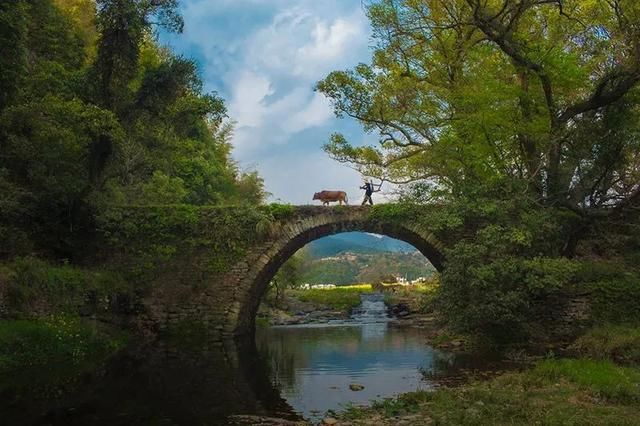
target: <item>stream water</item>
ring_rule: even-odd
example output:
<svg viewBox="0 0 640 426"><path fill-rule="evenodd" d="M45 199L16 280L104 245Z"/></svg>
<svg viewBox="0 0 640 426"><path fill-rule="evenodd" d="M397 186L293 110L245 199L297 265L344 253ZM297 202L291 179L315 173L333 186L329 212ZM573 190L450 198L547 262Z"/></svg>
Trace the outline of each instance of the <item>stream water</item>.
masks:
<svg viewBox="0 0 640 426"><path fill-rule="evenodd" d="M362 305L349 320L330 324L264 328L258 330L255 341L228 342L223 345L203 344L186 347L162 343L149 347L132 349L110 360L100 368L93 366L70 370L65 366L49 366L45 369L20 372L11 376L0 377L0 425L119 425L146 424L169 425L224 425L228 416L239 414L267 415L291 419L306 418L316 422L328 410L339 410L349 404L359 404L417 389L431 389L434 385L433 378L455 374L459 369L483 365L485 361L476 357L462 357L439 351L428 346L419 330L395 328L389 325L385 307L380 296L364 296ZM363 387L356 392L349 387L354 383Z"/></svg>

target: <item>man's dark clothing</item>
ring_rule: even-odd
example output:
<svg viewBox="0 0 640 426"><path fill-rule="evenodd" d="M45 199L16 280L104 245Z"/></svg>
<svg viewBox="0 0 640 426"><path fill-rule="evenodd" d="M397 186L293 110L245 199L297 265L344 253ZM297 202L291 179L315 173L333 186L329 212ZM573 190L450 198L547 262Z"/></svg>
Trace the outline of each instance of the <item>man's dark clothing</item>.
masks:
<svg viewBox="0 0 640 426"><path fill-rule="evenodd" d="M362 205L365 205L368 201L370 205L373 205L373 202L371 196L374 191L373 189L373 185L370 183L364 183L366 184L360 188L365 190L365 196L363 200Z"/></svg>

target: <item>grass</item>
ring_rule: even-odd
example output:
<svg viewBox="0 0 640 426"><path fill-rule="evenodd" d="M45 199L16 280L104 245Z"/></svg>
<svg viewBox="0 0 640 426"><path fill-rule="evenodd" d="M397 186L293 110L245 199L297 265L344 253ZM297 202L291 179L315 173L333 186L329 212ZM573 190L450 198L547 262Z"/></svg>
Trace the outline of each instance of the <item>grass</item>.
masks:
<svg viewBox="0 0 640 426"><path fill-rule="evenodd" d="M544 360L533 369L532 376L544 379L549 383L555 383L563 380L567 380L579 386L594 397L618 403L638 403L640 408L640 370L617 366L613 362L604 360L576 359Z"/></svg>
<svg viewBox="0 0 640 426"><path fill-rule="evenodd" d="M360 304L360 294L367 293L371 293L378 290L369 284L357 284L359 285L340 286L324 289L310 289L306 290L298 289L288 291L289 296L293 297L301 301L312 303L319 305L323 305L336 310L348 310ZM385 290L385 302L392 304L411 300L418 304L420 303L422 297L433 292L433 285L422 285L409 287L395 286L393 292L389 290ZM415 311L417 307L412 306Z"/></svg>
<svg viewBox="0 0 640 426"><path fill-rule="evenodd" d="M605 325L593 329L576 340L572 347L579 355L594 359L608 359L622 364L629 365L640 366L640 327L625 326L619 325Z"/></svg>
<svg viewBox="0 0 640 426"><path fill-rule="evenodd" d="M384 285L388 288L385 291L385 301L389 304L408 303L412 310L415 311L422 310L428 300L433 297L439 285L437 278L434 278L423 284L409 286L391 285L392 286Z"/></svg>
<svg viewBox="0 0 640 426"><path fill-rule="evenodd" d="M0 372L9 372L30 367L45 366L55 363L78 364L87 360L104 357L111 354L124 346L126 342L126 336L119 333L113 333L99 332L93 327L76 318L61 316L41 320L9 320L0 322Z"/></svg>
<svg viewBox="0 0 640 426"><path fill-rule="evenodd" d="M640 413L640 370L616 366L608 361L560 359L543 361L531 370L520 373L509 373L487 382L471 384L459 388L438 390L434 392L418 392L401 395L400 397L376 402L369 408L350 407L339 417L354 424L396 424L403 420L407 424L514 425L542 424L549 425L628 425L637 424Z"/></svg>
<svg viewBox="0 0 640 426"><path fill-rule="evenodd" d="M326 306L336 310L348 310L360 304L360 294L373 292L372 286L368 284L361 285L341 286L326 289L290 290L290 296L294 297L301 301Z"/></svg>

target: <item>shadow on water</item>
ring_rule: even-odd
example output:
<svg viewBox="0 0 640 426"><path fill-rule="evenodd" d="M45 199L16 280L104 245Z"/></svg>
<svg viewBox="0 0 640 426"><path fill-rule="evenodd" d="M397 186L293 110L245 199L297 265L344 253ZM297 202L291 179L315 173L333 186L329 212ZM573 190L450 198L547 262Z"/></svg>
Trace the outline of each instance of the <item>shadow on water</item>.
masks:
<svg viewBox="0 0 640 426"><path fill-rule="evenodd" d="M90 371L59 369L51 366L43 370L0 377L0 423L4 425L125 425L140 424L183 425L212 425L225 424L225 419L232 414L270 415L292 420L300 419L272 384L258 354L253 338L216 345L185 348L158 342L148 346L131 349L111 359L98 369Z"/></svg>

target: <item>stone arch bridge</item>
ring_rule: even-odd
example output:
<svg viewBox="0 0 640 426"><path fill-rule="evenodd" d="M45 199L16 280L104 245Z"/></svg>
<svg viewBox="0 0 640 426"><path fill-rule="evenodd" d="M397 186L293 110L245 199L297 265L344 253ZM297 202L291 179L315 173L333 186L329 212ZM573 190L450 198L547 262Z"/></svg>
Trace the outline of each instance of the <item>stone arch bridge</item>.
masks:
<svg viewBox="0 0 640 426"><path fill-rule="evenodd" d="M269 236L254 241L237 261L222 275L208 274L203 266L210 255L204 247L184 255L176 262L169 262L157 274L158 280L165 284L160 286L154 285L155 290L143 302L143 314L139 316L140 325L146 328L164 329L182 321L204 322L217 336L224 338L252 333L259 304L272 278L285 261L297 251L311 241L334 234L353 231L377 233L408 242L418 249L439 271L443 268L443 244L434 234L420 226L417 220L392 218L374 214L376 210L370 207L350 206L330 207L300 206L292 207L286 216L277 220ZM193 281L201 283L194 286Z"/></svg>

